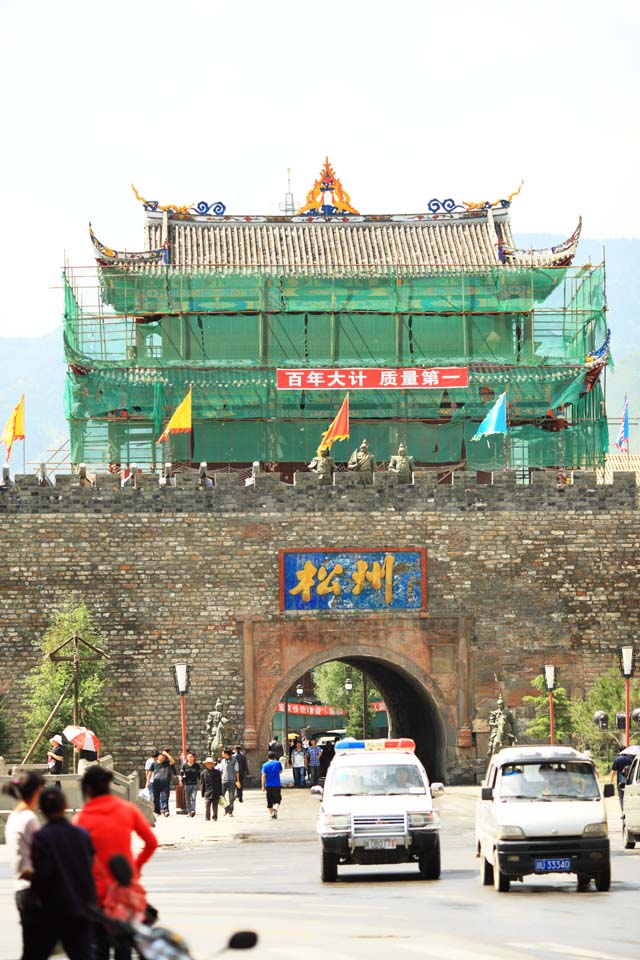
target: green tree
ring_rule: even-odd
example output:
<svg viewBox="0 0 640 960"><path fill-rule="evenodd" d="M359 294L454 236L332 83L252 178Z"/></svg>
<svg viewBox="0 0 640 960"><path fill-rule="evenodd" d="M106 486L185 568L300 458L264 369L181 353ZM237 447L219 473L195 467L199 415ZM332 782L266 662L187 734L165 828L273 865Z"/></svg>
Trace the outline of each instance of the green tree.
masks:
<svg viewBox="0 0 640 960"><path fill-rule="evenodd" d="M348 735L358 738L363 736L363 677L362 672L340 661L332 661L321 665L314 670L314 680L316 693L321 702L342 708L347 712L345 724ZM371 681L367 679L367 701L380 700L381 696L376 687L372 685ZM373 728L375 714L369 706L367 712L367 724L369 736ZM351 679L353 686L351 691L347 692L344 685L347 678Z"/></svg>
<svg viewBox="0 0 640 960"><path fill-rule="evenodd" d="M571 712L575 745L581 750L590 749L602 770L608 769L613 759L624 743L624 731L616 729L616 713L625 713L625 683L617 663L615 660L610 669L600 676L584 699L571 703ZM594 713L601 710L608 714L608 729L600 730L593 721ZM637 680L631 680L631 698L633 706L640 705L640 686ZM638 742L640 738L638 731L632 729L631 742Z"/></svg>
<svg viewBox="0 0 640 960"><path fill-rule="evenodd" d="M84 602L79 603L68 600L55 613L44 635L38 644L42 652L42 661L27 674L26 681L27 693L23 729L23 745L25 752L36 737L73 675L72 662L54 662L47 655L75 634L104 651L107 641ZM109 683L108 660L102 659L81 660L79 680L79 724L93 729L104 744L109 732L109 721L107 698ZM35 756L44 760L48 747L48 738L73 721L73 693L71 689L50 724L38 746ZM70 656L72 652L70 644L61 654ZM92 652L82 648L81 656Z"/></svg>
<svg viewBox="0 0 640 960"><path fill-rule="evenodd" d="M10 744L10 740L9 725L3 698L0 697L0 754L5 756Z"/></svg>
<svg viewBox="0 0 640 960"><path fill-rule="evenodd" d="M538 740L549 740L550 734L549 701L548 690L545 676L541 674L533 679L530 685L539 692L535 695L528 695L523 697L523 703L534 705L535 717L527 723L527 734ZM571 707L565 688L559 686L553 690L554 720L554 732L556 741L569 741L573 730Z"/></svg>

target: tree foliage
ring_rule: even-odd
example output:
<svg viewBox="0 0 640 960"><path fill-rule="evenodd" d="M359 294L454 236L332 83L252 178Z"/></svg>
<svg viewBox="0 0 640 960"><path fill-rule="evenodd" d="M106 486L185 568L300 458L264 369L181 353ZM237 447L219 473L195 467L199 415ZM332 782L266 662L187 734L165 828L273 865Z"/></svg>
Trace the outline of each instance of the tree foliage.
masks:
<svg viewBox="0 0 640 960"><path fill-rule="evenodd" d="M609 766L615 756L624 743L624 731L616 729L616 713L625 713L625 681L615 660L610 669L599 677L585 699L571 703L571 714L575 746L581 750L590 749L603 768ZM608 729L600 730L593 721L594 712L602 710L608 714ZM637 680L631 680L631 697L632 707L640 705L640 686ZM631 742L638 742L638 731L632 728Z"/></svg>
<svg viewBox="0 0 640 960"><path fill-rule="evenodd" d="M314 670L314 678L316 693L321 702L342 708L346 711L345 725L348 735L358 738L363 736L363 675L360 671L340 661L332 661L321 665ZM381 694L368 678L367 683L367 700L381 700ZM372 731L375 717L373 710L369 707L367 711L367 720L368 732ZM348 676L354 685L351 691L347 692L344 685Z"/></svg>
<svg viewBox="0 0 640 960"><path fill-rule="evenodd" d="M10 744L9 722L3 700L0 696L0 755L5 756Z"/></svg>
<svg viewBox="0 0 640 960"><path fill-rule="evenodd" d="M23 727L23 746L26 751L38 734L73 675L72 662L54 662L48 657L51 652L75 634L100 649L105 650L106 640L86 605L68 600L54 614L44 635L38 644L42 652L42 662L32 669L26 677L27 696ZM85 660L83 656L93 652L82 648L79 681L79 711L78 723L93 729L104 744L109 731L109 721L107 703L109 661L102 659ZM69 691L41 740L35 755L39 759L45 759L49 738L56 733L60 733L63 727L73 722L73 690ZM61 653L71 657L73 651L70 643Z"/></svg>
<svg viewBox="0 0 640 960"><path fill-rule="evenodd" d="M527 735L539 740L548 740L550 736L549 699L545 676L540 674L531 681L531 686L539 692L535 695L528 695L523 697L523 703L534 705L535 717L527 724ZM556 742L569 742L573 729L571 705L565 688L559 686L552 690L554 710L554 731Z"/></svg>

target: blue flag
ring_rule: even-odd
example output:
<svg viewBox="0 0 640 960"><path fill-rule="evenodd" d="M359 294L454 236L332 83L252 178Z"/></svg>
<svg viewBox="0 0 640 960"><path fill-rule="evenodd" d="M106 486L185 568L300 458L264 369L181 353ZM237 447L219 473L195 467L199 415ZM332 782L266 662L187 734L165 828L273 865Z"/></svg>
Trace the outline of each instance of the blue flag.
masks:
<svg viewBox="0 0 640 960"><path fill-rule="evenodd" d="M483 437L496 434L507 435L506 408L506 391L500 395L487 415L481 423L471 440L476 441Z"/></svg>
<svg viewBox="0 0 640 960"><path fill-rule="evenodd" d="M628 405L628 400L625 395L623 414L621 423L617 438L615 442L616 447L623 452L629 453L629 428Z"/></svg>

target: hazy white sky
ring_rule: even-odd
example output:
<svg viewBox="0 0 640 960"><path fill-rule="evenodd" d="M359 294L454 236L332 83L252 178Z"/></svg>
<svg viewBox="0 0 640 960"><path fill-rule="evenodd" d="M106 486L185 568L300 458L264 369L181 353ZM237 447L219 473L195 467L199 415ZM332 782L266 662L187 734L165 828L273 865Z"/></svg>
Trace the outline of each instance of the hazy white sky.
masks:
<svg viewBox="0 0 640 960"><path fill-rule="evenodd" d="M640 164L638 113L640 5L636 0L521 0L510 4L500 0L343 0L334 3L285 0L178 0L43 3L0 0L0 119L2 124L0 261L4 275L0 336L36 335L59 325L62 303L57 285L64 254L75 264L92 262L86 226L90 219L99 238L115 248L141 249L143 214L129 187L133 181L143 195L167 204L222 200L231 213L276 212L286 188L286 167L292 167L295 198L302 201L327 152L357 208L363 212L423 211L430 197L493 201L526 182L511 211L515 234L542 230L568 236L582 213L585 236L599 238L640 236L637 177Z"/></svg>

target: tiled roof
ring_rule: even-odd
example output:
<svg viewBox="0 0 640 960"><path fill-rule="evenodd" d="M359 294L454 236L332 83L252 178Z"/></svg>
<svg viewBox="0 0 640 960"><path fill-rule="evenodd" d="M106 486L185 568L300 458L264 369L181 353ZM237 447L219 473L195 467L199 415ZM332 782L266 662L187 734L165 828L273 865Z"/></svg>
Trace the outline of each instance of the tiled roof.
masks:
<svg viewBox="0 0 640 960"><path fill-rule="evenodd" d="M613 484L613 472L634 472L636 475L636 482L640 487L640 454L612 453L608 453L606 457L605 466L597 470L598 483Z"/></svg>
<svg viewBox="0 0 640 960"><path fill-rule="evenodd" d="M145 253L119 253L103 245L92 235L99 262L155 272L168 265L179 270L193 270L273 273L279 275L377 276L392 271L401 276L416 276L504 266L564 266L571 262L579 240L579 229L559 247L541 251L527 251L514 249L507 210L488 210L462 214L330 218L264 217L183 217L166 213L149 213L145 228Z"/></svg>

